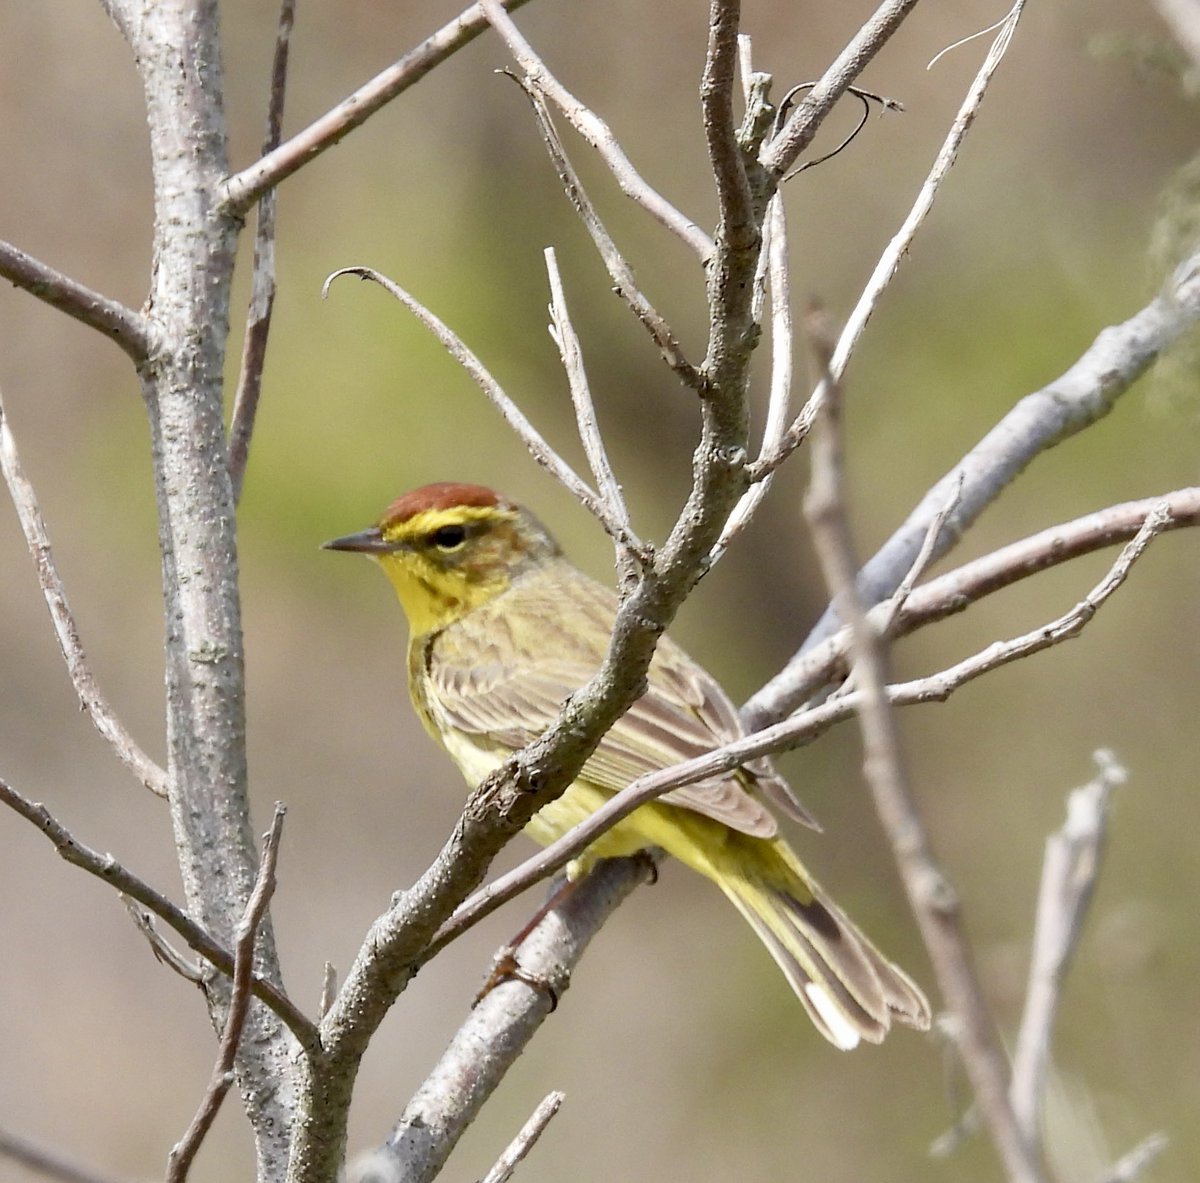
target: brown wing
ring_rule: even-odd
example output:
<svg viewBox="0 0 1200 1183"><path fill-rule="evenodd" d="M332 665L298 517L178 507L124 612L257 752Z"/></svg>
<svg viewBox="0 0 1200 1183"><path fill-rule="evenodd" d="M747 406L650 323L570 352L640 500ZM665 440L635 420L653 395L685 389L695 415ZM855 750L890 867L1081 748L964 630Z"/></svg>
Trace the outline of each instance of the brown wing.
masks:
<svg viewBox="0 0 1200 1183"><path fill-rule="evenodd" d="M438 636L428 668L428 691L449 723L467 733L485 735L504 747L522 747L552 723L566 698L585 683L600 666L616 609L615 597L565 564L558 571L541 569L534 580L520 579L505 595ZM714 680L665 637L648 672L648 689L606 735L583 769L584 779L615 792L639 776L701 754L742 734L734 708ZM773 816L744 788L761 776L780 780L764 761L741 772L712 778L665 794L662 801L699 812L754 837L772 837L778 830ZM515 642L510 623L516 617L541 622L536 633ZM571 602L571 614L584 613L577 628L566 627L562 605ZM523 654L514 664L513 651Z"/></svg>

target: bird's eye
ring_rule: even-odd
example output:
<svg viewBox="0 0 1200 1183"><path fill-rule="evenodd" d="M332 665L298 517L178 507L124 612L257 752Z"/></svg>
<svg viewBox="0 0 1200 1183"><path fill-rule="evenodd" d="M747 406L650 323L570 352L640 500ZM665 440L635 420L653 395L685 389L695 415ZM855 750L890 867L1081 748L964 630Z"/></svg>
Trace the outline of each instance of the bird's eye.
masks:
<svg viewBox="0 0 1200 1183"><path fill-rule="evenodd" d="M449 551L456 549L462 545L466 538L466 528L461 525L447 525L438 528L431 533L430 538L431 543L440 550Z"/></svg>

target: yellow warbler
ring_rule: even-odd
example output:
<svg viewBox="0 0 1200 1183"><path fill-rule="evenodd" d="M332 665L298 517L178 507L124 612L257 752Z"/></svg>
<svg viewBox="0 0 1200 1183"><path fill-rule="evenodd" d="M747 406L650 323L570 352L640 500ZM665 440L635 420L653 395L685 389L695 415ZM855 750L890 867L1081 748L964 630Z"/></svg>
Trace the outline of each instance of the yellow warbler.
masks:
<svg viewBox="0 0 1200 1183"><path fill-rule="evenodd" d="M573 567L535 516L488 489L470 484L438 483L417 489L394 501L374 527L324 544L331 549L367 554L379 562L394 587L410 623L409 682L413 703L424 725L473 785L549 726L567 697L596 673L606 650L617 607L615 595ZM595 860L657 846L715 883L745 917L781 968L819 1031L840 1049L882 1040L894 1019L923 1030L931 1020L927 1001L909 977L880 953L812 878L781 836L763 797L793 816L813 824L767 760L757 760L736 771L678 789L638 809L591 845L568 871L576 878ZM743 735L736 711L717 683L667 637L663 637L648 672L648 689L605 736L565 794L534 816L526 831L543 845L560 837L636 777L710 750Z"/></svg>

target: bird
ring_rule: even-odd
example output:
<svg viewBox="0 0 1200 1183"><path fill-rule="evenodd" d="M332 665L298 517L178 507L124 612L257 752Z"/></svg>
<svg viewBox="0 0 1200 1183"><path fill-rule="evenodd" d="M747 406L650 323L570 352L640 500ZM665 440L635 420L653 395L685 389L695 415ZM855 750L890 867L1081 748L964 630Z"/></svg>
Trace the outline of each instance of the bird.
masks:
<svg viewBox="0 0 1200 1183"><path fill-rule="evenodd" d="M408 619L408 689L420 720L473 787L551 724L565 701L597 672L606 652L619 603L615 593L575 568L533 513L483 485L441 481L414 489L392 502L374 526L324 543L326 549L368 555L384 570ZM784 974L817 1030L840 1050L882 1041L895 1021L922 1031L930 1026L930 1005L915 982L876 948L809 873L783 836L768 801L786 815L815 827L815 823L768 759L760 758L645 803L598 838L567 869L576 881L598 860L659 848L715 884L745 918ZM735 707L715 679L664 634L648 669L645 691L605 735L565 793L534 815L525 832L544 846L562 836L634 779L724 745L745 735Z"/></svg>

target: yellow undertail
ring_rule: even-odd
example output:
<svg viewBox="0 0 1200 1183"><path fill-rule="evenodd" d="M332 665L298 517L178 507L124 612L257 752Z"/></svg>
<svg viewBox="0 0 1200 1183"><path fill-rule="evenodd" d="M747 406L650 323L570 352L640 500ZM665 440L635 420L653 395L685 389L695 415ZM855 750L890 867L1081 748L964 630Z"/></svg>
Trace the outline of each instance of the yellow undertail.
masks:
<svg viewBox="0 0 1200 1183"><path fill-rule="evenodd" d="M863 1040L880 1043L894 1020L919 1029L928 1029L931 1011L922 993L906 974L885 958L814 881L783 839L753 838L689 810L656 803L642 807L596 842L568 871L575 879L597 859L626 855L655 845L714 882L737 907L779 965L818 1030L835 1046L849 1050ZM598 808L611 794L579 782L532 820L526 831L542 844L551 842Z"/></svg>

